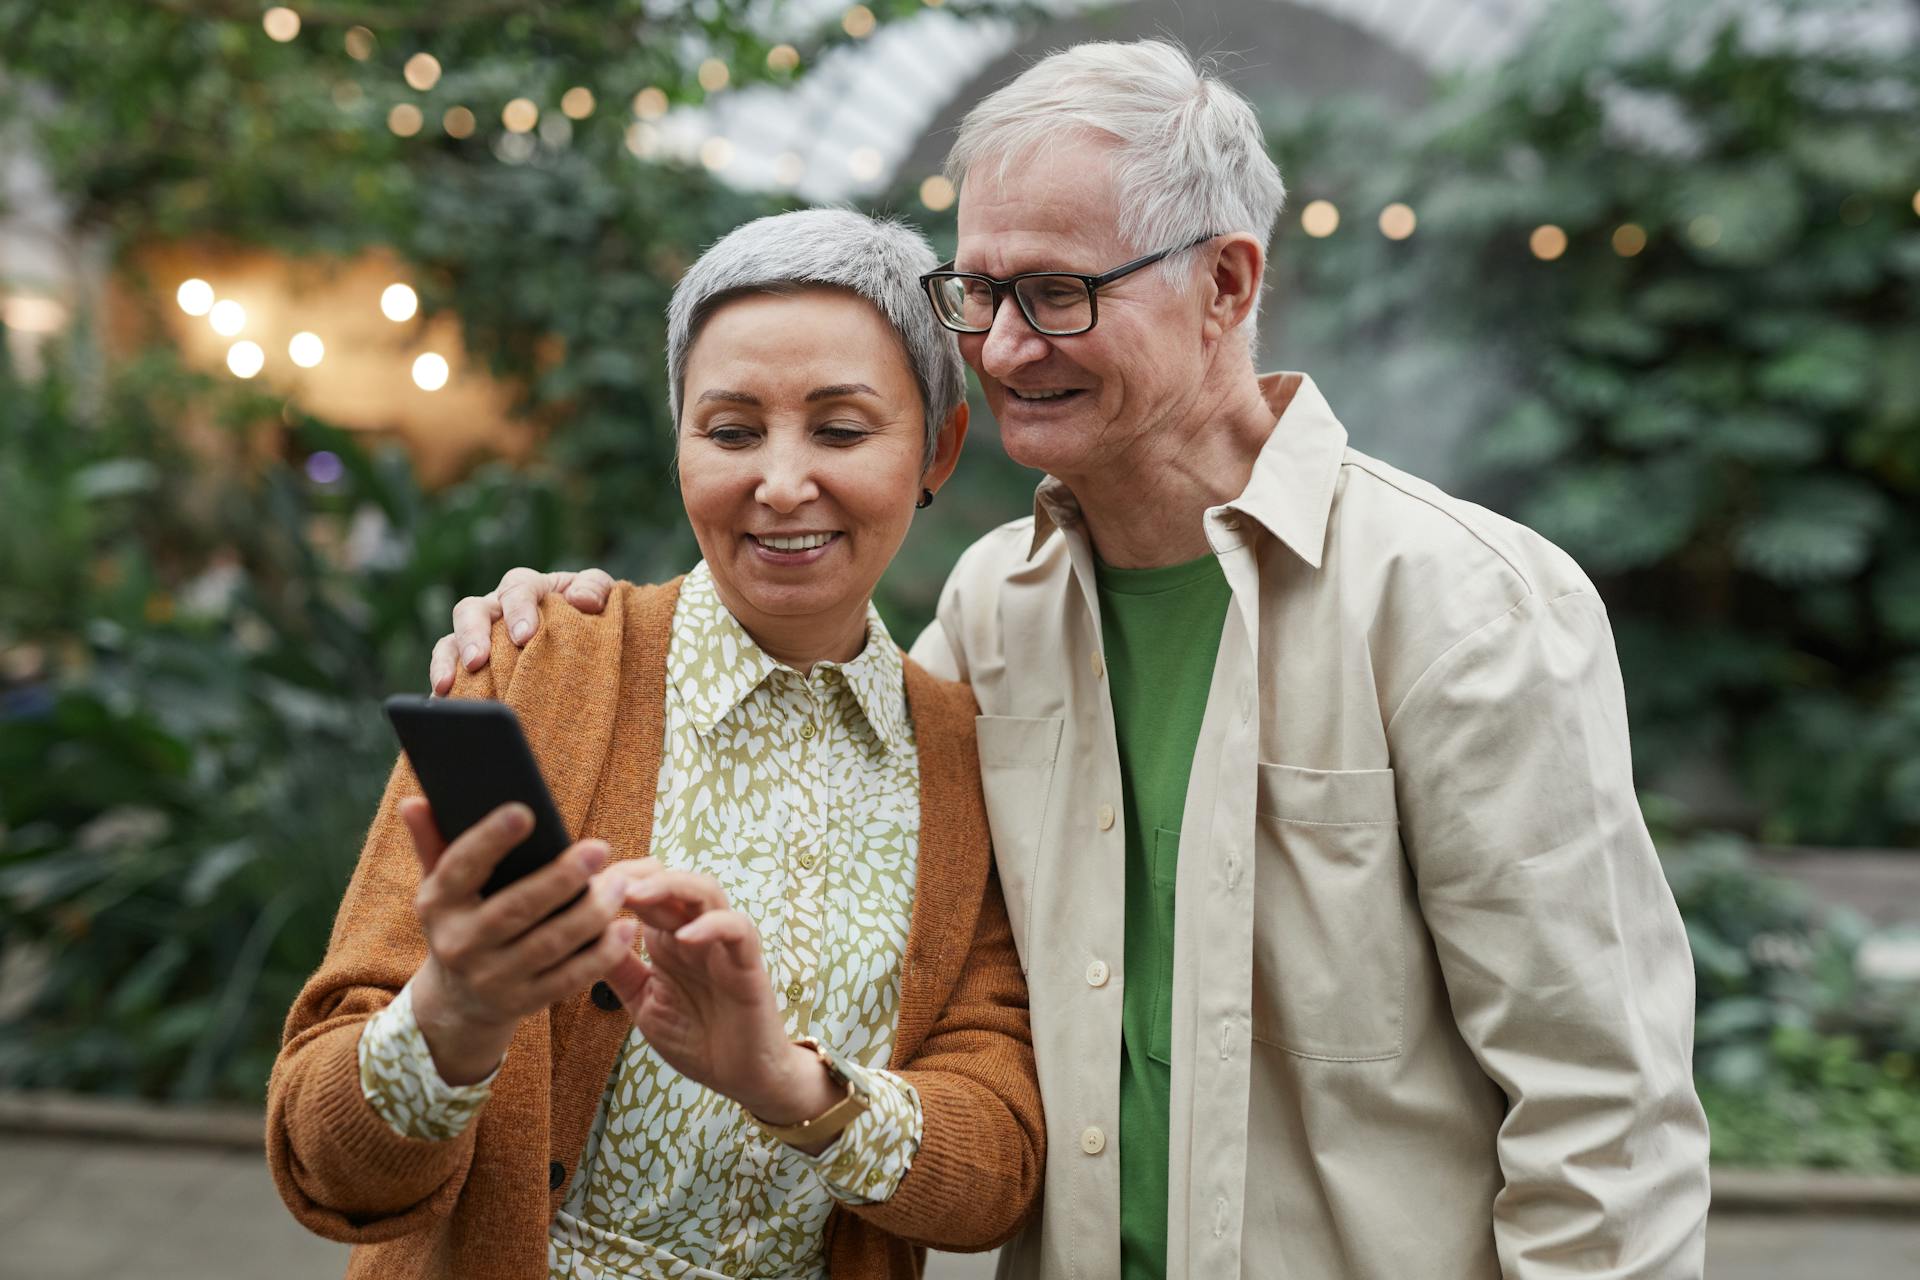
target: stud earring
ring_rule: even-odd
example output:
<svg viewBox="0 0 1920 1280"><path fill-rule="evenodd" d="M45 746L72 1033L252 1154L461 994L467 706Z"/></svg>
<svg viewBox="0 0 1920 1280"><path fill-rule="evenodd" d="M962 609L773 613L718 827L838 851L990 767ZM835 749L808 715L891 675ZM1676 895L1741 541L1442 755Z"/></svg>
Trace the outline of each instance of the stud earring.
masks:
<svg viewBox="0 0 1920 1280"><path fill-rule="evenodd" d="M926 509L933 503L934 495L931 490L923 488L920 499L916 503L916 509Z"/></svg>

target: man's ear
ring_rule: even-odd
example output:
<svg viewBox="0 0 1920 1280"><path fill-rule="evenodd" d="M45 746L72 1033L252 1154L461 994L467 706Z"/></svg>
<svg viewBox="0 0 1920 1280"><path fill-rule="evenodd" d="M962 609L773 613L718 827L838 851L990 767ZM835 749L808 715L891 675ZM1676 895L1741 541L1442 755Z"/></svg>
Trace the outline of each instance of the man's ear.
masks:
<svg viewBox="0 0 1920 1280"><path fill-rule="evenodd" d="M1252 235L1235 233L1223 237L1208 249L1211 256L1205 320L1208 340L1216 340L1245 323L1253 311L1264 275L1264 249Z"/></svg>
<svg viewBox="0 0 1920 1280"><path fill-rule="evenodd" d="M963 400L949 417L938 433L933 459L921 478L923 486L935 492L944 486L956 467L968 429L970 413L969 405Z"/></svg>

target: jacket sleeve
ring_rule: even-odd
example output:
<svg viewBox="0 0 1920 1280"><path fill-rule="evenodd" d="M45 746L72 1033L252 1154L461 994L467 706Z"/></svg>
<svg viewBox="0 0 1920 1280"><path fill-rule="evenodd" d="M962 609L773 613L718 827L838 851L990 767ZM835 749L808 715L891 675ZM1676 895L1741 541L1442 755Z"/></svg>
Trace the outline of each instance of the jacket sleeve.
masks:
<svg viewBox="0 0 1920 1280"><path fill-rule="evenodd" d="M413 907L420 877L416 853L397 808L400 801L421 791L403 756L392 773L334 923L326 956L300 992L289 1014L268 1088L266 1148L276 1188L298 1221L319 1235L349 1243L378 1242L409 1234L450 1213L468 1174L478 1125L443 1142L402 1137L369 1103L362 1086L357 1047L363 1025L389 1004L427 956L426 942ZM520 651L497 637L490 665L478 673L459 673L455 697L503 697Z"/></svg>
<svg viewBox="0 0 1920 1280"><path fill-rule="evenodd" d="M1696 1280L1702 1273L1708 1186L1706 1125L1692 1082L1693 973L1684 929L1639 809L1633 782L1622 687L1604 607L1584 589L1547 601L1533 594L1454 644L1423 673L1387 724L1404 840L1459 1032L1510 1105L1496 1142L1505 1184L1494 1203L1494 1235L1508 1280Z"/></svg>
<svg viewBox="0 0 1920 1280"><path fill-rule="evenodd" d="M920 1094L923 1122L921 1143L908 1172L888 1201L850 1210L871 1225L921 1245L960 1252L992 1249L1009 1240L1037 1204L1045 1158L1045 1131L1030 1031L1027 997L997 876L990 875L960 980L919 1050L900 1073Z"/></svg>

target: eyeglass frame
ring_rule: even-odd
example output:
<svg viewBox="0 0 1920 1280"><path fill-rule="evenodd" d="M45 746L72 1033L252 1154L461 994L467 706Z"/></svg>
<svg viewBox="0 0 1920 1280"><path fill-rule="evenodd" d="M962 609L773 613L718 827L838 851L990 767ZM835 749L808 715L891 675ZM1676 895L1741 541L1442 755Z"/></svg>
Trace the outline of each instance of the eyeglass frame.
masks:
<svg viewBox="0 0 1920 1280"><path fill-rule="evenodd" d="M922 288L935 312L936 320L944 327L956 333L976 335L990 332L1004 296L1011 296L1024 320L1034 332L1046 337L1077 336L1090 331L1098 323L1098 291L1116 281L1173 255L1201 245L1223 233L1210 233L1185 244L1142 256L1104 273L1096 275L1057 270L1025 272L1000 280L980 273L952 271L953 260L918 278ZM1060 277L1076 279L1086 288L1089 304L1089 322L1085 327L1066 331L1050 331L1041 327L1031 314L1015 287L1022 280L1043 277ZM986 283L991 291L990 323L984 328L963 328L949 322L938 299L934 295L934 282L943 279L970 279Z"/></svg>

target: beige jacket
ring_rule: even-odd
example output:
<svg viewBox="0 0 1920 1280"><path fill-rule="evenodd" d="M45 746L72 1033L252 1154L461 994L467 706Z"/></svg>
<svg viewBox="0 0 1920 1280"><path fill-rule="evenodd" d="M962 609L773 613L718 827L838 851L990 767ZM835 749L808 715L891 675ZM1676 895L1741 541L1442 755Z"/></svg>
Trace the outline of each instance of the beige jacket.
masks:
<svg viewBox="0 0 1920 1280"><path fill-rule="evenodd" d="M1383 1280L1579 1277L1676 1280L1701 1276L1708 1189L1706 1128L1690 1075L1694 983L1686 937L1636 802L1620 678L1604 606L1576 563L1529 530L1346 448L1346 433L1313 382L1293 373L1262 380L1278 420L1242 496L1205 514L1206 533L1233 590L1185 805L1177 886L1168 1277ZM1118 1275L1118 1095L1124 967L1121 784L1090 549L1070 492L1049 479L1032 516L995 530L963 555L913 656L935 673L969 680L981 707L977 737L996 856L1024 969L1051 1147L1041 1218L1007 1250L1014 1276L1098 1280Z"/></svg>

